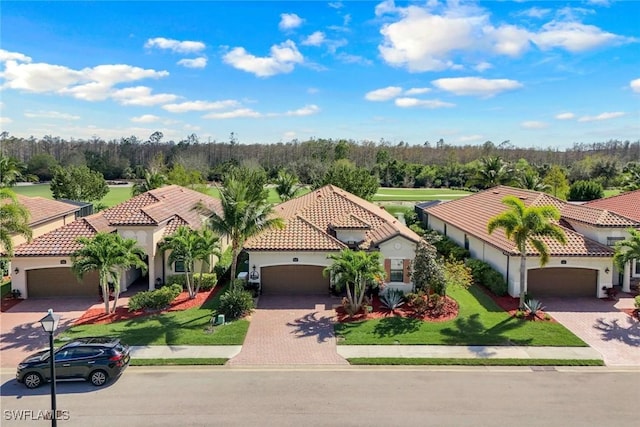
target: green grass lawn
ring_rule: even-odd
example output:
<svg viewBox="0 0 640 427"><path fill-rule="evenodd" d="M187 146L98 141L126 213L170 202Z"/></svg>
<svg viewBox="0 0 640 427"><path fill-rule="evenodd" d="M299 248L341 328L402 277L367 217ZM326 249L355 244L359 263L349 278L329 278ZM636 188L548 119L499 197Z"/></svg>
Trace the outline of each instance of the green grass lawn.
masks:
<svg viewBox="0 0 640 427"><path fill-rule="evenodd" d="M210 319L219 302L219 298L223 292L219 292L216 296L201 307L180 311L155 314L130 320L98 325L84 325L69 328L58 336L59 343L76 337L109 335L118 337L124 342L130 345L242 345L250 323L246 320L237 320L225 325L216 326L211 331L210 324Z"/></svg>
<svg viewBox="0 0 640 427"><path fill-rule="evenodd" d="M335 330L339 344L350 345L385 345L390 344L413 345L419 344L430 345L512 345L535 346L588 346L584 342L560 324L544 321L528 321L512 317L498 306L481 290L474 286L467 290L452 288L448 294L458 302L460 308L458 318L444 322L425 322L415 319L395 317L348 323L335 324Z"/></svg>
<svg viewBox="0 0 640 427"><path fill-rule="evenodd" d="M404 188L384 188L380 187L372 199L375 201L415 201L438 200L443 200L458 199L472 193L460 190L453 190L445 188L441 189L421 188L410 189Z"/></svg>
<svg viewBox="0 0 640 427"><path fill-rule="evenodd" d="M0 289L0 297L3 297L7 295L11 292L11 282L10 280L2 281L0 278L0 284L1 282Z"/></svg>
<svg viewBox="0 0 640 427"><path fill-rule="evenodd" d="M604 361L597 359L524 359L480 358L351 358L347 361L352 365L448 365L471 366L604 366Z"/></svg>
<svg viewBox="0 0 640 427"><path fill-rule="evenodd" d="M107 207L111 207L121 203L131 198L131 186L114 186L109 188L109 191L105 197L98 202L99 203L104 205ZM42 197L50 199L53 199L53 197L49 184L34 184L32 185L18 186L12 187L12 190L19 194L32 197Z"/></svg>

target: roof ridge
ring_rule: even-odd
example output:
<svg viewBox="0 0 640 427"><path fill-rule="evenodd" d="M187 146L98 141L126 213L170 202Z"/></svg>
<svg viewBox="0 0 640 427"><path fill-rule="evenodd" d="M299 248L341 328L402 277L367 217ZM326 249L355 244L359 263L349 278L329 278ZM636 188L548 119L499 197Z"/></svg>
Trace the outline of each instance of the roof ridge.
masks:
<svg viewBox="0 0 640 427"><path fill-rule="evenodd" d="M597 202L609 200L620 197L628 197L628 195L636 192L640 192L640 187L639 189L621 192L621 193L601 198L588 201L584 204L589 204Z"/></svg>

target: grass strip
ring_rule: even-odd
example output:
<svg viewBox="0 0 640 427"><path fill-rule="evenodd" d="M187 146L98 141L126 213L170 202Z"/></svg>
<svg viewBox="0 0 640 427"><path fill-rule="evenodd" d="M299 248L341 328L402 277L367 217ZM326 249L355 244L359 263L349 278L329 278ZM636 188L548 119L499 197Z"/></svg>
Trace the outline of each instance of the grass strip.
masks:
<svg viewBox="0 0 640 427"><path fill-rule="evenodd" d="M348 358L348 362L353 365L448 365L471 366L604 366L604 361L597 359L517 359L491 358Z"/></svg>
<svg viewBox="0 0 640 427"><path fill-rule="evenodd" d="M160 358L150 358L148 359L131 359L130 366L154 366L197 365L223 365L229 360L226 358L168 358L164 359Z"/></svg>

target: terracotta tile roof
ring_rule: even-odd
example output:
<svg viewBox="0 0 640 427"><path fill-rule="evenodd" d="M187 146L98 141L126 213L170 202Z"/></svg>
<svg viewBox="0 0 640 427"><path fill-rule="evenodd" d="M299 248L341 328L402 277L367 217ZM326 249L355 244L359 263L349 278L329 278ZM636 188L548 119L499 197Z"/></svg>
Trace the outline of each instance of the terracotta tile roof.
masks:
<svg viewBox="0 0 640 427"><path fill-rule="evenodd" d="M585 205L578 205L569 203L565 203L561 209L561 214L563 218L602 227L630 227L638 224L638 222L629 219L610 211Z"/></svg>
<svg viewBox="0 0 640 427"><path fill-rule="evenodd" d="M59 218L63 216L72 214L80 209L78 206L66 203L56 200L47 199L42 197L31 197L17 194L18 202L23 205L30 212L29 226L34 227L41 223L51 220Z"/></svg>
<svg viewBox="0 0 640 427"><path fill-rule="evenodd" d="M608 210L622 216L640 223L640 189L638 190L626 192L618 195L587 202L584 206Z"/></svg>
<svg viewBox="0 0 640 427"><path fill-rule="evenodd" d="M205 209L222 214L222 210L220 200L180 186L172 185L141 194L111 208L88 217L82 218L60 228L36 238L30 243L25 243L15 248L15 256L63 256L70 255L79 246L74 242L77 236L92 236L101 231L114 231L120 226L147 226L156 227L165 226L164 235L170 234L181 225L187 225L198 229L201 225L201 215L198 210L194 209L200 202Z"/></svg>
<svg viewBox="0 0 640 427"><path fill-rule="evenodd" d="M245 241L244 248L250 250L315 250L320 251L339 250L347 246L336 238L332 235L332 226L365 230L365 238L361 245L362 248L374 247L381 242L398 235L417 242L420 237L383 208L332 185L327 185L304 195L275 206L275 214L283 218L286 224L284 229L269 229Z"/></svg>
<svg viewBox="0 0 640 427"><path fill-rule="evenodd" d="M506 237L501 229L497 229L491 235L487 231L487 225L490 219L506 210L502 200L505 196L511 195L520 198L526 206L537 206L550 205L562 209L566 202L544 193L504 186L499 186L459 199L446 202L426 209L425 212L432 216L452 225L468 234L476 237L498 248L511 254L520 254L512 242ZM567 245L562 245L550 239L544 239L552 256L612 256L613 252L611 248L589 239L564 226L561 220L559 224L564 230L567 240ZM527 255L533 255L538 254L533 248L527 247Z"/></svg>

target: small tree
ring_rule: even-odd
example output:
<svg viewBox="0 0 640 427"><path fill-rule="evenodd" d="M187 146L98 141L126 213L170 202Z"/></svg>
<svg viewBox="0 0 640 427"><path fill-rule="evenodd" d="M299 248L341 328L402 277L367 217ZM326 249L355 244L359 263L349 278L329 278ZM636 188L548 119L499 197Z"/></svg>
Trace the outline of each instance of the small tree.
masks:
<svg viewBox="0 0 640 427"><path fill-rule="evenodd" d="M379 186L379 181L377 176L371 174L369 170L365 168L357 168L353 163L346 159L342 159L335 162L327 172L322 182L322 185L333 184L353 194L366 200L371 200L377 191Z"/></svg>
<svg viewBox="0 0 640 427"><path fill-rule="evenodd" d="M383 278L385 273L380 261L380 252L353 251L349 249L345 249L337 254L330 254L329 258L333 261L331 265L325 268L323 272L324 276L331 275L336 288L340 290L346 287L347 301L346 311L350 315L356 314L362 308L367 286L377 287Z"/></svg>
<svg viewBox="0 0 640 427"><path fill-rule="evenodd" d="M568 196L568 200L573 201L588 201L598 199L604 197L604 190L601 183L593 181L589 181L581 180L573 183L570 187Z"/></svg>
<svg viewBox="0 0 640 427"><path fill-rule="evenodd" d="M444 274L446 286L445 291L449 286L453 286L466 289L473 283L473 278L471 270L465 263L463 260L458 260L454 258L449 258L445 263Z"/></svg>
<svg viewBox="0 0 640 427"><path fill-rule="evenodd" d="M298 180L295 175L284 170L280 170L277 177L275 181L276 186L275 189L279 196L281 201L286 201L291 199L295 197L297 192L299 188L298 184Z"/></svg>
<svg viewBox="0 0 640 427"><path fill-rule="evenodd" d="M423 237L418 243L413 261L411 267L411 279L414 284L416 291L425 293L428 299L431 292L442 293L446 286L445 275L442 261L438 254L436 248Z"/></svg>
<svg viewBox="0 0 640 427"><path fill-rule="evenodd" d="M98 172L90 170L87 166L69 166L65 167L59 166L54 167L54 174L50 186L54 199L66 199L78 201L97 201L103 198L109 191L107 184L102 174Z"/></svg>
<svg viewBox="0 0 640 427"><path fill-rule="evenodd" d="M159 246L162 251L170 251L168 261L171 265L177 262L182 262L185 270L185 278L188 294L191 299L196 297L192 284L192 276L194 268L194 262L198 253L199 238L198 233L186 226L180 226L172 235L165 237Z"/></svg>
<svg viewBox="0 0 640 427"><path fill-rule="evenodd" d="M219 260L221 256L221 248L219 238L213 231L207 228L203 228L197 232L197 238L195 246L194 257L197 260L201 262L200 274L199 275L199 280L196 285L194 293L197 294L203 281L203 275L207 266L210 272L211 269L211 256L216 256Z"/></svg>

